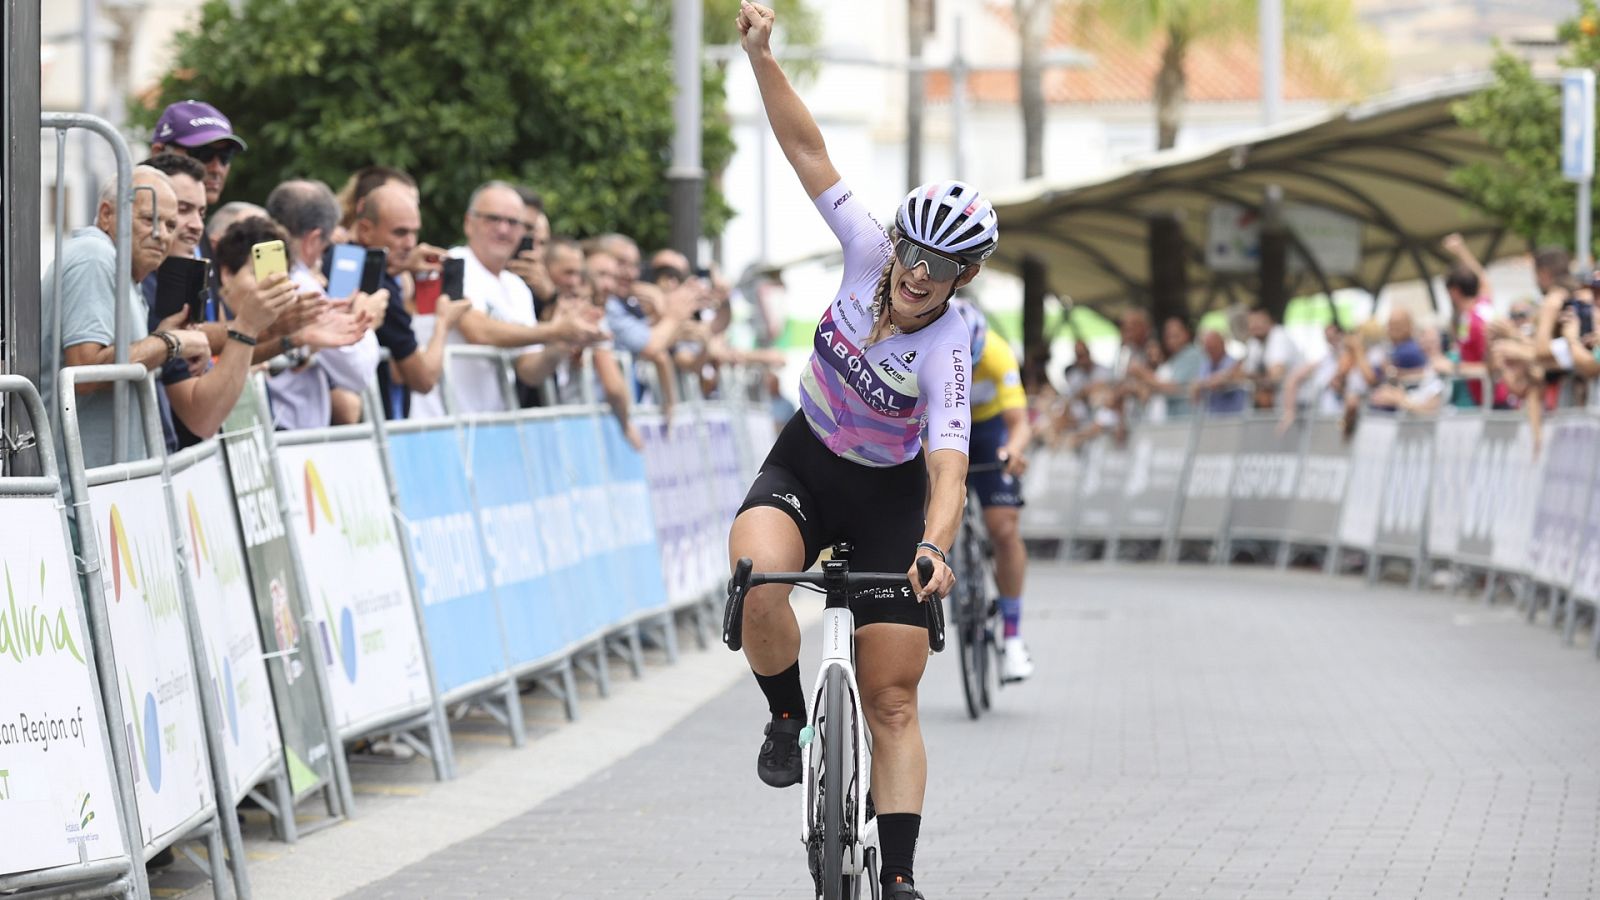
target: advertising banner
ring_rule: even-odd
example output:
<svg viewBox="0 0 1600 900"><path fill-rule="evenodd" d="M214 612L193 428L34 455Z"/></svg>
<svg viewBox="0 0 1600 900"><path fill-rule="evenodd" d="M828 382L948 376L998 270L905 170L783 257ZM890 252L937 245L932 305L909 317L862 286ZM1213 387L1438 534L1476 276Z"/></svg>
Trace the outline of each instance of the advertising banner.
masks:
<svg viewBox="0 0 1600 900"><path fill-rule="evenodd" d="M669 430L658 415L640 416L638 426L645 444L645 461L662 568L670 603L679 604L694 598L696 588L691 582L691 560L694 543L692 531L694 520L692 490L688 483L693 470L680 467L674 443L669 437ZM682 434L681 427L675 433Z"/></svg>
<svg viewBox="0 0 1600 900"><path fill-rule="evenodd" d="M1535 579L1547 584L1565 587L1571 582L1584 535L1590 482L1597 464L1596 423L1587 417L1562 419L1547 425L1542 482L1535 507L1528 553L1530 573Z"/></svg>
<svg viewBox="0 0 1600 900"><path fill-rule="evenodd" d="M229 797L238 803L261 775L279 759L282 748L244 556L221 457L214 452L173 475L173 486L183 527L188 531L189 564L183 567L196 603L204 654L226 726L224 750L232 783Z"/></svg>
<svg viewBox="0 0 1600 900"><path fill-rule="evenodd" d="M1162 424L1143 427L1130 437L1130 467L1123 485L1120 536L1162 537L1169 529L1180 487L1192 428L1186 424Z"/></svg>
<svg viewBox="0 0 1600 900"><path fill-rule="evenodd" d="M1368 415L1361 420L1353 440L1351 476L1339 531L1341 544L1347 547L1370 551L1377 536L1380 509L1385 489L1389 451L1397 439L1399 423L1395 419Z"/></svg>
<svg viewBox="0 0 1600 900"><path fill-rule="evenodd" d="M1205 421L1201 424L1184 491L1185 496L1180 522L1180 532L1185 536L1197 538L1218 538L1228 521L1231 486L1236 454L1239 448L1241 421L1237 419Z"/></svg>
<svg viewBox="0 0 1600 900"><path fill-rule="evenodd" d="M700 414L675 422L671 444L676 464L688 475L682 495L691 505L691 553L689 579L690 596L697 597L714 585L725 582L727 577L726 550L727 527L719 514L718 501L711 458L712 448L709 428Z"/></svg>
<svg viewBox="0 0 1600 900"><path fill-rule="evenodd" d="M1429 495L1428 549L1431 558L1452 562L1457 559L1466 522L1466 508L1471 499L1473 460L1483 433L1484 420L1477 416L1458 416L1442 419L1436 424L1435 435L1432 490Z"/></svg>
<svg viewBox="0 0 1600 900"><path fill-rule="evenodd" d="M1421 551L1424 538L1431 480L1433 471L1434 422L1407 419L1399 422L1396 431L1396 439L1389 451L1388 472L1379 504L1378 528L1374 539L1376 548L1384 552L1413 557Z"/></svg>
<svg viewBox="0 0 1600 900"><path fill-rule="evenodd" d="M122 705L144 846L154 845L189 820L215 804L199 693L191 660L190 645L165 497L159 475L89 487L90 517L102 546L101 582L117 668L118 700Z"/></svg>
<svg viewBox="0 0 1600 900"><path fill-rule="evenodd" d="M615 533L605 503L604 471L594 420L588 416L564 416L552 422L558 443L561 484L567 488L571 510L570 524L576 544L577 601L576 638L602 633L624 617L626 584L622 579L623 567L616 551Z"/></svg>
<svg viewBox="0 0 1600 900"><path fill-rule="evenodd" d="M650 500L644 455L628 443L615 419L603 416L600 421L609 476L606 481L606 503L618 545L624 557L627 576L627 611L658 609L666 604L666 590L656 543L656 528Z"/></svg>
<svg viewBox="0 0 1600 900"><path fill-rule="evenodd" d="M311 609L340 732L366 722L395 717L427 706L432 695L406 568L394 524L381 457L371 439L278 447L280 476L289 488L290 516L311 593Z"/></svg>
<svg viewBox="0 0 1600 900"><path fill-rule="evenodd" d="M1024 495L1027 501L1020 513L1019 525L1023 536L1039 539L1062 539L1075 527L1077 490L1082 466L1079 454L1067 448L1044 448L1034 455L1024 479Z"/></svg>
<svg viewBox="0 0 1600 900"><path fill-rule="evenodd" d="M1309 423L1306 446L1295 487L1295 493L1288 520L1288 531L1298 539L1320 543L1331 543L1336 539L1350 474L1350 449L1344 438L1339 422L1320 419Z"/></svg>
<svg viewBox="0 0 1600 900"><path fill-rule="evenodd" d="M0 522L0 694L0 875L78 863L80 846L92 862L124 853L104 728L94 701L98 686L90 671L91 644L74 586L75 568L65 543L56 501L46 497L5 497Z"/></svg>
<svg viewBox="0 0 1600 900"><path fill-rule="evenodd" d="M423 431L392 431L389 436L390 453L405 528L412 546L418 592L438 684L443 693L505 673L508 666L498 611L466 478L466 468L454 428Z"/></svg>
<svg viewBox="0 0 1600 900"><path fill-rule="evenodd" d="M1600 600L1600 477L1591 477L1585 495L1586 499L1584 520L1581 530L1581 540L1574 569L1572 584L1572 594L1593 604Z"/></svg>
<svg viewBox="0 0 1600 900"><path fill-rule="evenodd" d="M1514 426L1514 436L1505 445L1505 469L1498 475L1504 496L1497 499L1491 525L1494 543L1492 561L1501 572L1526 574L1529 570L1529 541L1532 530L1534 510L1542 479L1543 465L1549 454L1535 452L1531 428L1525 420L1506 424ZM1490 442L1487 426L1484 444Z"/></svg>
<svg viewBox="0 0 1600 900"><path fill-rule="evenodd" d="M308 668L317 663L309 636L302 633L306 604L298 590L287 527L282 518L276 492L276 475L270 461L259 389L247 388L225 423L223 441L238 521L243 538L252 592L291 787L297 798L322 786L332 778L331 750L316 685Z"/></svg>
<svg viewBox="0 0 1600 900"><path fill-rule="evenodd" d="M1241 424L1239 448L1230 488L1232 502L1229 519L1229 534L1263 537L1271 539L1280 537L1287 528L1300 477L1300 452L1304 423L1284 430L1276 418L1251 418Z"/></svg>
<svg viewBox="0 0 1600 900"><path fill-rule="evenodd" d="M1132 461L1129 452L1108 439L1098 439L1089 445L1082 477L1077 528L1074 537L1101 538L1110 537L1119 523L1123 489L1127 481Z"/></svg>

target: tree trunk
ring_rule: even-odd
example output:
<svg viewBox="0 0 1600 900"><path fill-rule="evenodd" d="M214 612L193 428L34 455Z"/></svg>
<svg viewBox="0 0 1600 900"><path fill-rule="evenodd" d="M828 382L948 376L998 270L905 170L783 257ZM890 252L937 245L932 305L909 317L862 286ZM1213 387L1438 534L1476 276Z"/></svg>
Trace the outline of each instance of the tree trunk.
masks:
<svg viewBox="0 0 1600 900"><path fill-rule="evenodd" d="M1184 110L1186 83L1184 68L1187 45L1187 37L1176 30L1169 30L1166 45L1162 52L1161 66L1155 82L1155 102L1157 115L1158 137L1157 149L1163 150L1175 147Z"/></svg>
<svg viewBox="0 0 1600 900"><path fill-rule="evenodd" d="M907 191L922 183L922 146L924 113L925 77L921 68L924 40L930 28L930 0L908 0L908 14L907 127L906 143L907 153Z"/></svg>
<svg viewBox="0 0 1600 900"><path fill-rule="evenodd" d="M1054 9L1052 0L1015 0L1015 16L1018 23L1020 44L1019 65L1020 98L1024 132L1024 152L1023 173L1025 178L1031 179L1043 176L1043 150L1046 110L1042 84L1044 43Z"/></svg>
<svg viewBox="0 0 1600 900"><path fill-rule="evenodd" d="M1023 334L1023 360L1021 369L1025 388L1031 393L1046 380L1050 354L1050 348L1044 336L1044 318L1045 298L1048 288L1045 265L1037 257L1024 257L1022 264L1023 300L1022 330Z"/></svg>

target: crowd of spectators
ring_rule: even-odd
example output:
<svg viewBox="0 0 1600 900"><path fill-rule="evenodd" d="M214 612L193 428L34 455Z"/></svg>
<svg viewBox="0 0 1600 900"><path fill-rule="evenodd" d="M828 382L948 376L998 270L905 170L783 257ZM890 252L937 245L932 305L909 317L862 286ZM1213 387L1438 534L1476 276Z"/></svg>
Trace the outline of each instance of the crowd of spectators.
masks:
<svg viewBox="0 0 1600 900"><path fill-rule="evenodd" d="M1563 249L1543 249L1532 256L1539 299L1513 302L1504 317L1497 314L1486 273L1459 235L1450 235L1441 246L1454 263L1442 278L1452 308L1446 327L1423 326L1409 310L1398 307L1351 330L1328 324L1319 352L1304 352L1266 309L1249 310L1238 329L1203 328L1197 342L1190 323L1176 316L1162 322L1158 341L1146 312L1130 308L1119 317L1119 346L1109 365L1096 362L1084 340L1076 341L1073 361L1063 371L1060 389L1044 384L1035 397L1035 417L1048 441L1074 447L1102 434L1123 438L1132 424L1203 413L1215 417L1252 413L1276 417L1284 431L1306 415L1337 419L1349 435L1365 415L1435 415L1451 407L1523 411L1533 424L1536 443L1544 415L1559 408L1600 405L1600 393L1591 386L1600 372L1600 342L1594 328L1594 293L1600 279L1573 277L1571 256Z"/></svg>
<svg viewBox="0 0 1600 900"><path fill-rule="evenodd" d="M608 403L631 444L643 446L629 409L650 395L668 417L687 383L715 393L728 364L782 365L776 351L735 350L726 338L735 293L723 276L665 248L653 253L646 271L636 241L618 232L579 239L553 234L541 196L523 186L492 180L475 189L461 214L459 244L449 248L422 243L421 195L415 177L399 169L374 164L351 174L337 192L317 179L289 178L263 197L224 199L231 170L248 148L223 111L194 100L169 105L154 128L148 158L133 170L131 295L119 298L113 239L121 215L114 183L103 192L95 223L72 234L42 280L43 394L50 399L57 368L113 360L117 303L129 305L129 360L156 373L165 441L172 451L215 435L256 367L266 370L272 421L277 429L305 429L360 421L370 386L389 418L430 417L597 399ZM160 317L154 312L167 258L209 260L209 290L195 308ZM80 387L79 416L88 467L112 463L113 392L101 384ZM370 262L383 254L377 286L353 291L330 286L335 249L344 244ZM254 247L275 240L283 243L288 271L256 279ZM460 297L446 294L443 274L460 265ZM129 428L132 459L145 453L138 427ZM507 352L500 355L449 349L471 345ZM129 423L139 417L130 391Z"/></svg>

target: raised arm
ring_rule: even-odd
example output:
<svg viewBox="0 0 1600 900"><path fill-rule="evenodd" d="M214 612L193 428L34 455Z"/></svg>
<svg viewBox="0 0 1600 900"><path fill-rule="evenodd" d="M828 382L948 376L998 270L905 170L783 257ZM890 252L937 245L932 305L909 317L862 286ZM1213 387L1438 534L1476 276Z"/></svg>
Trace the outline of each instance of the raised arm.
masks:
<svg viewBox="0 0 1600 900"><path fill-rule="evenodd" d="M813 200L839 181L840 176L830 160L820 131L813 117L791 85L769 45L775 17L773 9L743 0L736 22L741 35L741 44L750 59L771 128L786 157L798 176L808 196Z"/></svg>

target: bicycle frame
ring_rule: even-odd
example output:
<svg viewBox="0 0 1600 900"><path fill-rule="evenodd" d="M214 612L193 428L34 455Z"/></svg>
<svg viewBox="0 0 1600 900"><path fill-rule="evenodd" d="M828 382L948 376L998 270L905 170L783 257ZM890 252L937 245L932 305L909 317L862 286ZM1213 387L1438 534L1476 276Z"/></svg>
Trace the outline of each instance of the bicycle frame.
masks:
<svg viewBox="0 0 1600 900"><path fill-rule="evenodd" d="M874 820L872 834L868 835L864 799L870 789L871 773L870 732L867 728L854 665L854 620L843 590L839 590L839 605L835 606L832 590L822 621L824 641L823 656L813 688L812 714L809 723L815 736L803 748L801 807L802 822L801 843L806 846L811 838L811 821L812 775L816 770L814 755L822 746L824 713L832 716L835 711L824 709L824 692L829 670L837 668L843 672L855 722L860 723L862 739L856 742L854 765L854 788L851 793L855 800L852 827L853 841L846 849L846 868L849 875L860 876L865 868L865 848L874 842L876 826Z"/></svg>

